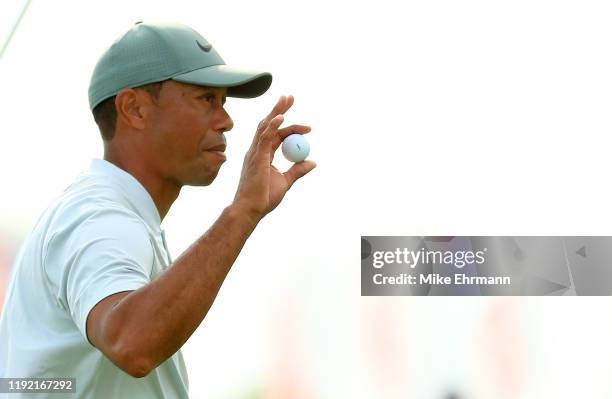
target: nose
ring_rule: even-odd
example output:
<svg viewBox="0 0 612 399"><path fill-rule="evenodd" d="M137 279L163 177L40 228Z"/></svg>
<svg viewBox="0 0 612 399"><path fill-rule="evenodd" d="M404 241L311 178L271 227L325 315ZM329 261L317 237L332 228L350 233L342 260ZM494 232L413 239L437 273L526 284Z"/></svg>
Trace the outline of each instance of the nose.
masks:
<svg viewBox="0 0 612 399"><path fill-rule="evenodd" d="M216 127L216 130L220 132L221 133L229 131L233 128L234 124L233 121L230 116L225 109L222 106L218 108L218 115Z"/></svg>

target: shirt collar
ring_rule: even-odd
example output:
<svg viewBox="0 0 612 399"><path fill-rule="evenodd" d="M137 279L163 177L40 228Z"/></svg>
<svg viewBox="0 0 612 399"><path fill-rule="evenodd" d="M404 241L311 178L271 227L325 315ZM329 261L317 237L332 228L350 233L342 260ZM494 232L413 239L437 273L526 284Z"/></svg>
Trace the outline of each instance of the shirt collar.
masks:
<svg viewBox="0 0 612 399"><path fill-rule="evenodd" d="M132 175L112 163L102 159L93 159L90 166L90 173L95 174L100 174L112 177L114 181L118 183L120 187L126 195L127 200L133 208L150 226L156 230L160 230L161 219L159 213L151 196L142 184Z"/></svg>

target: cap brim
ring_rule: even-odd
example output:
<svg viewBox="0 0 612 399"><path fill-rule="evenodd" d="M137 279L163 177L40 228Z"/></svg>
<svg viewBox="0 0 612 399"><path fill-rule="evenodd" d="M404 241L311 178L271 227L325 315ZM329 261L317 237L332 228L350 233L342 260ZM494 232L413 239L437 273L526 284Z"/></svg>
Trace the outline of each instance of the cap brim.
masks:
<svg viewBox="0 0 612 399"><path fill-rule="evenodd" d="M172 77L172 79L180 82L198 85L216 87L224 87L228 88L227 93L228 97L249 98L258 97L266 92L270 86L272 81L272 75L267 72L259 72L234 68L226 65L216 65L199 69Z"/></svg>

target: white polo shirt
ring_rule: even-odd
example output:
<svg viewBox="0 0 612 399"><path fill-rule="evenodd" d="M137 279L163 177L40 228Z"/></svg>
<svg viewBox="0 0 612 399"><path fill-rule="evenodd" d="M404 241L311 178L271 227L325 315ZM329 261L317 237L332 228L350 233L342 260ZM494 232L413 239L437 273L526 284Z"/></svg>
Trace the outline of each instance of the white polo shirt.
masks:
<svg viewBox="0 0 612 399"><path fill-rule="evenodd" d="M117 292L135 290L147 284L171 263L158 211L149 193L133 176L105 160L93 160L89 171L81 174L43 214L21 247L14 264L0 321L0 377L22 378L31 377L57 377L76 378L76 394L37 394L30 397L71 398L188 398L188 378L180 350L144 378L133 378L116 366L88 341L86 334L86 320L91 309L102 299ZM12 399L28 396L10 393L5 396Z"/></svg>

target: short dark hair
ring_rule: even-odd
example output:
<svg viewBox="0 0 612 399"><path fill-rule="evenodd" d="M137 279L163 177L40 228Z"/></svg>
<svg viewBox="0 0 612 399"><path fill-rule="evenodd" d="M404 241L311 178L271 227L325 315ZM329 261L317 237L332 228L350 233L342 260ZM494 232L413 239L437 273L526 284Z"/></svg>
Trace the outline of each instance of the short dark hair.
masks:
<svg viewBox="0 0 612 399"><path fill-rule="evenodd" d="M115 102L116 96L112 96L98 104L92 111L94 119L98 126L101 134L104 141L109 141L114 137L116 125L117 114L115 106ZM160 81L136 87L134 89L143 89L147 91L156 102L158 100L162 85L166 81Z"/></svg>

